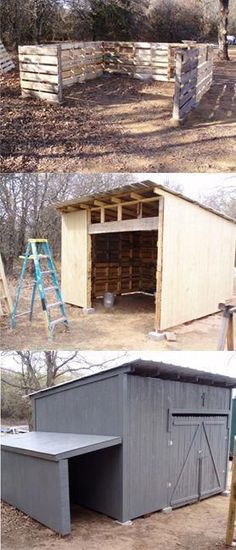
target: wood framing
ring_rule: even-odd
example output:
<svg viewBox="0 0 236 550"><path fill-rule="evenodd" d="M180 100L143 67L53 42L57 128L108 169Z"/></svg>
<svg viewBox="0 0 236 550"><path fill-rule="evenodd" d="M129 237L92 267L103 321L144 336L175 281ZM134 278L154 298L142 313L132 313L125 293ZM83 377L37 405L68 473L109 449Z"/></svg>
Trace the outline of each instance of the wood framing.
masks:
<svg viewBox="0 0 236 550"><path fill-rule="evenodd" d="M89 234L109 233L118 232L137 231L154 230L158 230L158 217L152 217L148 218L140 218L132 220L128 220L109 222L98 223L94 224L90 224L89 229Z"/></svg>
<svg viewBox="0 0 236 550"><path fill-rule="evenodd" d="M8 286L7 280L6 278L3 264L1 254L0 255L0 316L10 315L12 310L12 301Z"/></svg>
<svg viewBox="0 0 236 550"><path fill-rule="evenodd" d="M83 307L90 307L93 298L104 295L107 290L117 294L131 292L147 292L155 296L155 306L154 327L159 332L218 311L218 304L233 297L233 275L234 269L236 226L234 220L165 187L150 181L143 182L65 202L56 206L62 214L62 284L64 301Z"/></svg>

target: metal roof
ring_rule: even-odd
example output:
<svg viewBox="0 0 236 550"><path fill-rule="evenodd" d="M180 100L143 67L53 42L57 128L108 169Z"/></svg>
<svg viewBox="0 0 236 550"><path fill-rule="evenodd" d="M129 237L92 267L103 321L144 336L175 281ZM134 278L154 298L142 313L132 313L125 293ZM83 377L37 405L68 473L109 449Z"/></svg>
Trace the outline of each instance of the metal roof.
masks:
<svg viewBox="0 0 236 550"><path fill-rule="evenodd" d="M75 456L77 456L116 445L120 445L122 441L119 436L111 436L82 434L66 433L44 432L37 431L35 432L29 432L25 434L17 435L9 435L1 438L1 447L5 451L34 456L48 460L57 461Z"/></svg>
<svg viewBox="0 0 236 550"><path fill-rule="evenodd" d="M125 364L118 367L107 369L91 375L75 379L47 388L28 394L33 398L40 398L47 394L58 392L86 384L95 382L99 380L125 373L132 375L146 376L153 378L167 379L176 381L222 387L236 388L236 378L212 373L195 369L163 363L139 359Z"/></svg>
<svg viewBox="0 0 236 550"><path fill-rule="evenodd" d="M152 191L155 189L159 189L168 193L176 196L182 199L198 206L231 222L236 223L235 219L219 211L207 206L202 203L193 199L162 184L158 184L150 180L144 180L144 181L131 184L123 186L119 186L115 188L104 191L104 190L96 193L92 193L88 195L80 195L76 198L69 200L61 202L55 203L55 207L59 210L62 211L71 206L77 207L79 208L80 204L86 204L92 206L93 200L109 198L109 196L113 196L129 193L135 191L139 191L145 192Z"/></svg>

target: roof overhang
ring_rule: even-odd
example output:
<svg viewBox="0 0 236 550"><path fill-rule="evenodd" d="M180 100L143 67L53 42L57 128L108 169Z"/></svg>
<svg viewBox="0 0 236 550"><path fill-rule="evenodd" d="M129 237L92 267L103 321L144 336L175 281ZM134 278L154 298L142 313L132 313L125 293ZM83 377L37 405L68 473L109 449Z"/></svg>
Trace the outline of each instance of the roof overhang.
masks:
<svg viewBox="0 0 236 550"><path fill-rule="evenodd" d="M200 384L218 387L222 387L231 389L236 388L236 378L204 371L165 363L145 360L140 359L109 369L104 370L90 375L64 382L55 386L39 390L28 395L35 399L42 397L46 394L51 394L86 384L92 382L121 374L127 374L182 382L189 383Z"/></svg>
<svg viewBox="0 0 236 550"><path fill-rule="evenodd" d="M134 195L136 192L137 196L136 200L146 200L158 197L158 190L162 196L164 192L173 195L198 206L218 216L231 222L236 223L236 220L231 217L226 215L195 200L162 184L156 183L150 180L146 180L142 182L138 182L104 191L100 191L97 193L92 193L88 195L82 195L73 199L53 204L60 213L67 213L78 210L89 209L96 209L102 206L108 206L113 207L120 202L130 203L135 200Z"/></svg>

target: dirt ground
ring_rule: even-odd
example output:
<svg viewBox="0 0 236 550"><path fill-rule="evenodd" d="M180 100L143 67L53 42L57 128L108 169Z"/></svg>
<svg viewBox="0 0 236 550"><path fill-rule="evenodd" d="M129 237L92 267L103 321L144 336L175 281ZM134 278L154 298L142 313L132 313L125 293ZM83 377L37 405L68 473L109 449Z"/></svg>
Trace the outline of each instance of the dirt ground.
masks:
<svg viewBox="0 0 236 550"><path fill-rule="evenodd" d="M64 550L177 550L226 550L225 543L224 545L229 498L221 495L178 509L167 515L159 512L137 519L130 525L121 525L106 516L75 506L72 511L72 534L63 538L5 503L2 506L2 550L26 550L30 549L39 550L45 549Z"/></svg>
<svg viewBox="0 0 236 550"><path fill-rule="evenodd" d="M2 172L34 171L49 172L111 172L145 172L223 172L236 170L236 103L235 98L236 48L230 52L231 62L215 62L215 72L213 86L180 128L175 128L171 125L173 84L157 82L146 83L118 76L108 76L75 86L66 91L64 105L52 105L36 99L22 99L20 95L19 78L17 70L3 76L1 80L2 104L1 122L3 135L1 149L1 164Z"/></svg>
<svg viewBox="0 0 236 550"><path fill-rule="evenodd" d="M62 325L56 327L54 339L51 341L47 338L41 306L38 298L36 302L33 321L29 321L27 316L21 317L17 320L16 329L10 330L9 326L9 319L5 317L0 318L0 349L57 349L70 350L74 349L85 350L145 350L149 351L162 350L184 350L207 351L216 350L222 318L222 313L217 313L192 322L186 323L174 328L177 337L176 341L172 342L165 340L158 342L151 340L147 334L154 329L154 298L150 296L137 294L118 297L112 310L105 310L102 300L96 300L94 304L95 314L84 314L80 308L67 305L66 309L70 324L69 334ZM18 312L27 311L29 307L30 294L24 289ZM17 281L9 281L12 298L15 296Z"/></svg>

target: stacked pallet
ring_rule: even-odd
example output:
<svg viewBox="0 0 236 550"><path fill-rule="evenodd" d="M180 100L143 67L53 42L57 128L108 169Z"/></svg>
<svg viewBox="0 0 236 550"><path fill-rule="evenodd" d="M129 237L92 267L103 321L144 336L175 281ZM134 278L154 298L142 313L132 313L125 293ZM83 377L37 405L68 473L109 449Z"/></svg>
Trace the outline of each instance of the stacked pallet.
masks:
<svg viewBox="0 0 236 550"><path fill-rule="evenodd" d="M21 91L23 97L35 97L46 100L50 102L57 103L62 101L61 65L60 56L60 47L56 45L43 46L19 46L18 50L19 54L19 63L20 73Z"/></svg>
<svg viewBox="0 0 236 550"><path fill-rule="evenodd" d="M134 53L135 51L134 44L130 42L103 42L104 62L104 68L105 72L122 74L133 75L134 71Z"/></svg>
<svg viewBox="0 0 236 550"><path fill-rule="evenodd" d="M146 79L152 78L156 80L168 80L169 71L168 68L169 59L168 48L169 48L168 44L137 42L104 42L104 59L105 71L111 73L126 74L135 77L135 78Z"/></svg>
<svg viewBox="0 0 236 550"><path fill-rule="evenodd" d="M156 284L157 232L132 232L112 234L105 234L93 236L92 243L92 296L95 297L103 296L106 291L113 292L117 295L124 293L139 292L154 292Z"/></svg>
<svg viewBox="0 0 236 550"><path fill-rule="evenodd" d="M2 42L0 40L0 72L5 73L13 69L15 66L7 51L4 46Z"/></svg>
<svg viewBox="0 0 236 550"><path fill-rule="evenodd" d="M195 107L202 97L211 86L213 75L213 48L210 46L204 46L192 47L185 51L181 50L177 51L176 56L175 97L174 95L173 119L178 120L183 120L186 115Z"/></svg>
<svg viewBox="0 0 236 550"><path fill-rule="evenodd" d="M214 54L213 47L208 45L204 45L199 48L198 63L197 75L196 94L196 98L197 104L201 100L202 96L208 91L212 83L213 73L213 52Z"/></svg>
<svg viewBox="0 0 236 550"><path fill-rule="evenodd" d="M78 82L81 83L91 79L97 78L103 74L103 48L101 42L77 42L73 43L69 43L61 45L61 57L62 79L62 86L70 86Z"/></svg>

